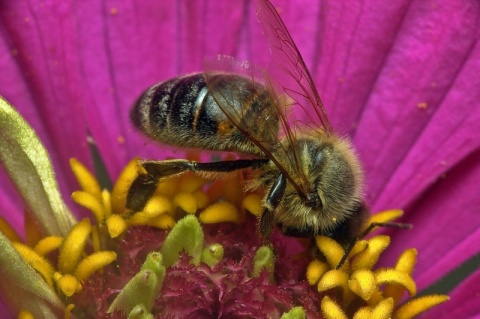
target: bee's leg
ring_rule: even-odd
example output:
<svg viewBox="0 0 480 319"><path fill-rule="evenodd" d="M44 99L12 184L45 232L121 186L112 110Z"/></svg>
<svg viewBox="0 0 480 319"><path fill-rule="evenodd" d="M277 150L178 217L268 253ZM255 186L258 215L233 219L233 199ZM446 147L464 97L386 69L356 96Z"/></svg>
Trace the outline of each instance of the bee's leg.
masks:
<svg viewBox="0 0 480 319"><path fill-rule="evenodd" d="M269 240L272 233L275 222L274 219L274 211L279 205L284 195L285 190L286 186L286 177L281 173L270 188L266 197L265 202L265 206L264 210L260 219L260 231L262 236L265 240Z"/></svg>
<svg viewBox="0 0 480 319"><path fill-rule="evenodd" d="M142 210L146 203L153 195L161 178L178 175L188 171L197 172L216 172L223 173L251 167L256 169L266 164L270 160L264 159L241 159L237 160L212 162L208 163L202 163L186 160L143 161L141 164L147 173L139 175L132 184L127 195L126 207L134 211L138 211Z"/></svg>
<svg viewBox="0 0 480 319"><path fill-rule="evenodd" d="M375 227L391 227L404 229L408 229L413 228L411 224L400 223L394 222L372 222L359 236L355 236L350 242L346 249L345 248L345 252L340 261L337 265L335 269L340 269L346 260L349 254L359 239L364 237L370 233Z"/></svg>

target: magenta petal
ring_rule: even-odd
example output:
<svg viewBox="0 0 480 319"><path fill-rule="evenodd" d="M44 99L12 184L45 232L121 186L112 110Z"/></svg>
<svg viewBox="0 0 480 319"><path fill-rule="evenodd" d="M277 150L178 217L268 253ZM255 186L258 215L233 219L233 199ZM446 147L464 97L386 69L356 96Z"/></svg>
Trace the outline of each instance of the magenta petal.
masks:
<svg viewBox="0 0 480 319"><path fill-rule="evenodd" d="M436 185L422 195L419 200L407 208L409 214L405 221L413 224L413 230L396 230L390 247L383 255L385 261L395 259L402 250L411 247L417 248L419 252L414 275L418 280L418 284L421 289L431 284L473 255L479 252L480 232L480 220L478 216L478 207L480 207L480 198L478 194L478 182L480 178L480 165L478 165L479 151L477 151L462 162L454 169L446 173L445 177L439 179Z"/></svg>
<svg viewBox="0 0 480 319"><path fill-rule="evenodd" d="M480 298L479 294L480 278L480 270L478 270L465 280L449 294L451 298L450 300L433 309L428 311L422 318L426 319L431 318L439 319L448 318L462 318L476 319L480 318Z"/></svg>
<svg viewBox="0 0 480 319"><path fill-rule="evenodd" d="M68 40L71 36L71 30L74 26L74 21L64 14L66 5L52 7L52 2L30 3L23 1L2 2L0 13L4 35L0 41L1 58L0 63L3 74L9 74L0 78L0 93L7 98L32 125L50 152L62 189L69 185L70 190L75 183L73 176L69 171L68 157L76 157L88 164L89 160L82 96L82 89L79 85L78 60L74 43Z"/></svg>

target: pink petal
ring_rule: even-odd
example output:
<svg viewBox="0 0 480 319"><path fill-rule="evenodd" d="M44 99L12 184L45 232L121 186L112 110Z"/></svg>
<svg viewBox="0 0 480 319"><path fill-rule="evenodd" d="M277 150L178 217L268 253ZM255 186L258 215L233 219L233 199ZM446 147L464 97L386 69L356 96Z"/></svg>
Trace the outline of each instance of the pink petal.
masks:
<svg viewBox="0 0 480 319"><path fill-rule="evenodd" d="M461 283L449 294L451 298L450 300L428 311L422 318L433 318L437 319L450 318L462 318L476 319L480 318L480 297L479 293L480 277L480 270L478 270Z"/></svg>

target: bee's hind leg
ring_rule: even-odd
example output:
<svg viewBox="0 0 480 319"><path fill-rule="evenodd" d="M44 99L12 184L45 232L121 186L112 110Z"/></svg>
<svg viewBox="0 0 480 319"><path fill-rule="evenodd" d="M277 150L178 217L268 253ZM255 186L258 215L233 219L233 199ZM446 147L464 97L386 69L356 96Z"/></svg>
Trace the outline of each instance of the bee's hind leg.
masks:
<svg viewBox="0 0 480 319"><path fill-rule="evenodd" d="M266 159L242 159L227 161L223 161L203 163L180 159L172 159L174 160L152 161L142 161L141 163L147 174L140 174L133 182L127 194L126 207L133 211L138 211L142 210L147 202L153 195L156 189L160 179L177 175L190 171L195 172L213 172L224 173L251 167L255 169L260 168L270 160Z"/></svg>

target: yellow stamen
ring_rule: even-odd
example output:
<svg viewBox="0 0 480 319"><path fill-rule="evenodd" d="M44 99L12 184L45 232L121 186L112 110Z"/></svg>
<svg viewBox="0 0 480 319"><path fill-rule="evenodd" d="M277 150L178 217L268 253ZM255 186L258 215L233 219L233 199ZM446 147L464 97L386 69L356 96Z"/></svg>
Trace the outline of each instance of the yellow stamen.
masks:
<svg viewBox="0 0 480 319"><path fill-rule="evenodd" d="M174 227L176 223L175 219L171 216L168 214L162 214L147 221L146 225L162 229L170 229Z"/></svg>
<svg viewBox="0 0 480 319"><path fill-rule="evenodd" d="M416 249L412 248L405 251L402 254L398 259L396 264L395 269L411 276L413 274L413 270L416 263L416 259L417 253ZM385 297L392 297L396 305L400 301L404 293L405 289L402 285L392 284L388 284L385 286L384 293Z"/></svg>
<svg viewBox="0 0 480 319"><path fill-rule="evenodd" d="M99 198L94 195L84 191L76 191L72 193L72 198L75 202L81 206L86 208L94 214L97 224L103 223L106 215L104 207L102 201L101 194L99 194L100 198Z"/></svg>
<svg viewBox="0 0 480 319"><path fill-rule="evenodd" d="M323 315L326 319L348 319L346 315L338 304L327 296L326 296L322 299L321 304L321 308Z"/></svg>
<svg viewBox="0 0 480 319"><path fill-rule="evenodd" d="M363 269L355 271L352 275L351 278L348 282L348 285L353 292L359 296L364 300L369 300L374 292L378 289L377 288L375 277L372 271Z"/></svg>
<svg viewBox="0 0 480 319"><path fill-rule="evenodd" d="M209 199L207 195L204 191L200 189L192 193L197 203L198 208L201 209L205 208L208 204L209 203Z"/></svg>
<svg viewBox="0 0 480 319"><path fill-rule="evenodd" d="M386 236L375 236L368 240L368 246L365 250L360 253L356 255L351 264L352 269L372 269L377 262L379 257L383 251L387 248L390 242L390 237Z"/></svg>
<svg viewBox="0 0 480 319"><path fill-rule="evenodd" d="M97 201L101 201L102 197L101 196L101 188L95 177L84 165L74 158L70 158L70 164L71 168L82 190L90 194L95 197Z"/></svg>
<svg viewBox="0 0 480 319"><path fill-rule="evenodd" d="M331 267L327 264L318 260L314 260L309 263L309 264L307 268L306 277L309 284L312 285L316 284L320 279L330 268Z"/></svg>
<svg viewBox="0 0 480 319"><path fill-rule="evenodd" d="M111 263L116 260L117 256L115 252L111 251L101 251L92 254L85 258L79 263L75 273L75 277L81 282L87 280L93 273Z"/></svg>
<svg viewBox="0 0 480 319"><path fill-rule="evenodd" d="M147 202L143 210L143 212L146 216L148 218L152 218L164 213L168 213L172 215L173 215L173 206L172 201L171 201L167 198L163 196L154 196Z"/></svg>
<svg viewBox="0 0 480 319"><path fill-rule="evenodd" d="M334 288L338 287L342 288L345 292L348 288L348 277L346 273L340 270L333 269L328 271L320 278L320 279L317 286L319 292L321 292Z"/></svg>
<svg viewBox="0 0 480 319"><path fill-rule="evenodd" d="M316 242L317 246L326 258L331 268L335 268L338 264L345 253L343 247L331 238L324 236L316 236ZM345 268L345 263L344 266Z"/></svg>
<svg viewBox="0 0 480 319"><path fill-rule="evenodd" d="M38 242L36 246L34 247L34 251L38 253L39 255L44 256L57 249L60 247L63 241L63 237L54 236L50 236L44 238Z"/></svg>
<svg viewBox="0 0 480 319"><path fill-rule="evenodd" d="M73 304L68 304L65 309L65 312L64 319L70 319L72 316L72 311L75 307L75 305Z"/></svg>
<svg viewBox="0 0 480 319"><path fill-rule="evenodd" d="M366 250L368 246L368 241L366 240L358 240L355 244L350 253L349 256L351 258L356 255Z"/></svg>
<svg viewBox="0 0 480 319"><path fill-rule="evenodd" d="M385 283L392 283L399 284L405 287L408 291L411 297L416 294L416 285L411 276L402 272L398 271L394 269L380 269L375 272L375 275L378 286Z"/></svg>
<svg viewBox="0 0 480 319"><path fill-rule="evenodd" d="M101 250L100 237L99 229L98 226L94 226L96 225L92 226L91 239L93 250L95 252L97 252Z"/></svg>
<svg viewBox="0 0 480 319"><path fill-rule="evenodd" d="M123 217L119 215L115 214L111 214L106 220L105 223L107 227L109 234L111 238L115 238L119 236L124 232L125 232L128 227L127 223Z"/></svg>
<svg viewBox="0 0 480 319"><path fill-rule="evenodd" d="M392 314L394 306L394 302L392 298L388 298L379 302L377 306L373 309L371 315L370 319L388 319L392 318Z"/></svg>
<svg viewBox="0 0 480 319"><path fill-rule="evenodd" d="M127 165L122 171L113 188L111 196L112 202L112 213L122 214L125 212L126 202L126 198L130 187L133 181L141 174L147 174L147 173L141 164L138 158L134 158L136 159L131 160Z"/></svg>
<svg viewBox="0 0 480 319"><path fill-rule="evenodd" d="M179 177L170 177L164 179L160 181L155 192L155 195L161 195L170 198L174 196L178 191L178 190L180 179Z"/></svg>
<svg viewBox="0 0 480 319"><path fill-rule="evenodd" d="M225 201L226 202L218 202L208 207L200 213L199 218L201 222L206 224L224 222L234 222L238 223L240 220L239 213L237 209L234 205L230 203Z"/></svg>
<svg viewBox="0 0 480 319"><path fill-rule="evenodd" d="M58 261L58 269L63 273L73 273L76 268L81 255L83 252L85 244L86 244L91 231L91 227L89 219L83 219L82 221L75 225L67 235L64 240L63 244L60 250Z"/></svg>
<svg viewBox="0 0 480 319"><path fill-rule="evenodd" d="M450 299L448 296L442 295L429 295L421 297L409 301L397 309L395 313L395 319L407 319L412 318L426 311L431 308L444 302Z"/></svg>
<svg viewBox="0 0 480 319"><path fill-rule="evenodd" d="M111 195L109 191L107 190L103 190L102 193L102 206L104 207L105 217L105 218L109 217L112 213L111 200Z"/></svg>
<svg viewBox="0 0 480 319"><path fill-rule="evenodd" d="M14 230L8 222L6 222L4 218L0 216L0 232L1 232L12 242L22 242L22 240L15 230Z"/></svg>
<svg viewBox="0 0 480 319"><path fill-rule="evenodd" d="M61 275L60 273L56 273L54 277L54 278L56 282L57 286L60 290L65 296L70 297L74 294L80 291L81 291L82 287L80 283L75 276L69 274Z"/></svg>
<svg viewBox="0 0 480 319"><path fill-rule="evenodd" d="M256 194L249 194L243 199L242 206L252 214L256 216L260 216L263 210L262 202L262 198L260 195Z"/></svg>
<svg viewBox="0 0 480 319"><path fill-rule="evenodd" d="M173 200L174 203L179 207L188 213L193 214L197 211L197 204L194 196L190 193L181 192L176 194Z"/></svg>
<svg viewBox="0 0 480 319"><path fill-rule="evenodd" d="M47 260L32 249L28 246L24 244L16 242L18 243L12 243L12 245L22 258L34 269L42 276L49 285L53 287L53 282L52 278L54 271L53 267Z"/></svg>
<svg viewBox="0 0 480 319"><path fill-rule="evenodd" d="M363 307L359 309L354 313L353 319L360 319L371 318L371 314L372 312L370 307Z"/></svg>
<svg viewBox="0 0 480 319"><path fill-rule="evenodd" d="M26 310L20 310L19 314L18 315L18 319L34 319L34 318L33 314Z"/></svg>
<svg viewBox="0 0 480 319"><path fill-rule="evenodd" d="M393 210L388 210L374 214L371 216L370 220L367 225L369 225L374 222L376 222L383 223L392 221L402 216L403 215L403 211L399 209L391 209Z"/></svg>
<svg viewBox="0 0 480 319"><path fill-rule="evenodd" d="M196 174L192 173L186 173L181 177L179 185L178 192L190 193L195 191L197 190L204 184L208 181L204 178Z"/></svg>

